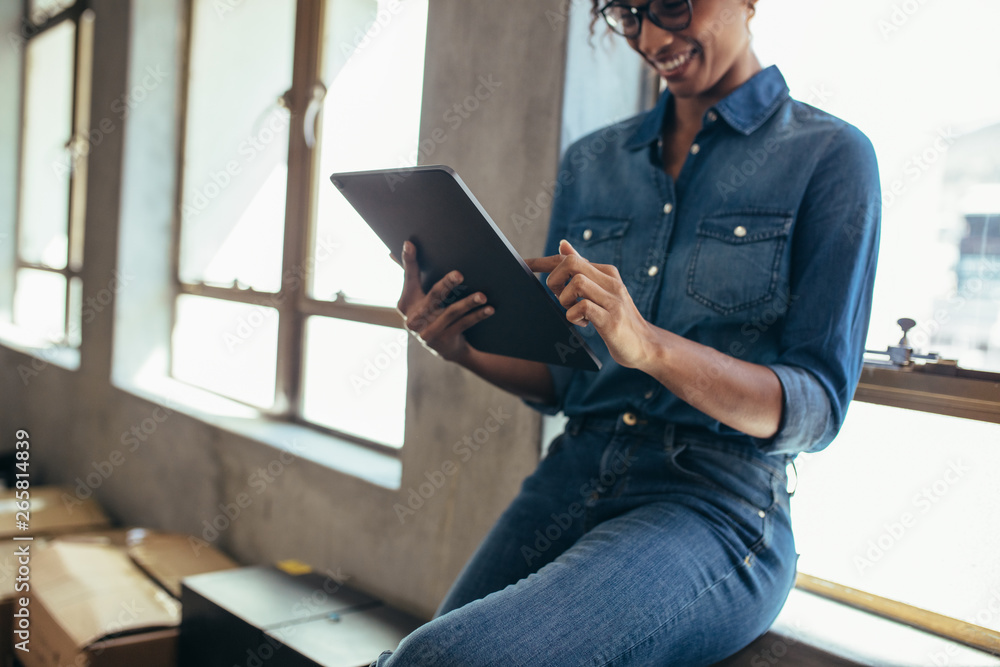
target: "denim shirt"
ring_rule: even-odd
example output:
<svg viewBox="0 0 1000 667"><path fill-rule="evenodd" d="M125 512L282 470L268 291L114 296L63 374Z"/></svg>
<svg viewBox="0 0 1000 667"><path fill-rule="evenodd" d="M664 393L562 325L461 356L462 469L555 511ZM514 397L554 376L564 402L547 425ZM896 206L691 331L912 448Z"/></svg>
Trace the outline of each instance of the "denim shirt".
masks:
<svg viewBox="0 0 1000 667"><path fill-rule="evenodd" d="M654 109L592 133L573 143L561 159L544 255L558 254L559 239L566 238L588 261L616 265L639 312L652 324L741 360L768 366L778 376L783 390L783 412L778 432L770 439L753 438L720 423L685 402L685 394L711 391L715 379L729 372L725 364L704 369L696 382L675 395L649 374L617 365L593 325L576 328L604 365L598 373L551 365L556 404L525 403L547 414L613 414L630 411L704 429L733 441L743 440L766 453L790 455L825 448L839 431L860 376L869 320L880 230L881 198L876 158L870 141L857 128L829 114L792 99L782 74L773 66L761 71L708 111L676 182L664 169L661 132L672 94L666 89Z"/></svg>

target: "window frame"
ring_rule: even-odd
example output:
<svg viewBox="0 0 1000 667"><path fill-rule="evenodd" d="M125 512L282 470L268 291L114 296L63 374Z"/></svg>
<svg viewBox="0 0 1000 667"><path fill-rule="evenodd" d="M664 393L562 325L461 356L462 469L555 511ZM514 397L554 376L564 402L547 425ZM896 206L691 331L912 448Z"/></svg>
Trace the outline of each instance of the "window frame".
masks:
<svg viewBox="0 0 1000 667"><path fill-rule="evenodd" d="M398 458L402 449L305 420L303 416L303 381L306 349L305 332L307 317L320 316L404 330L404 322L395 308L355 303L340 296L334 301L324 301L309 296L308 289L311 279L312 253L315 243L319 175L320 143L308 146L302 122L322 99L314 92L322 85L323 35L327 2L323 0L296 0L292 87L281 98L291 117L287 163L286 195L280 289L276 293L181 281L180 261L186 133L194 0L184 0L185 23L181 62L184 83L179 96L178 159L171 256L171 331L176 324L178 299L183 294L276 309L278 315L277 354L274 403L270 410L252 406L266 418L305 426ZM168 348L168 367L173 368L173 345ZM322 113L313 115L318 126ZM225 396L228 400L244 403L238 399Z"/></svg>
<svg viewBox="0 0 1000 667"><path fill-rule="evenodd" d="M14 221L12 238L14 247L13 276L11 292L11 316L13 325L13 304L17 291L17 275L24 268L63 276L65 283L64 327L59 339L49 338L47 347L79 349L79 330L73 335L76 311L82 312L82 303L73 300L73 282L83 283L83 251L89 147L83 149L89 139L91 106L94 17L87 0L77 0L36 24L30 18L30 0L22 0L21 25L30 33L23 36L22 55L20 64L17 149L17 183L15 188ZM65 268L56 268L23 259L21 252L21 240L23 225L23 193L25 146L25 125L28 85L28 48L30 42L66 21L75 23L74 40L73 84L70 137L65 149L70 152L66 230L67 234L67 255Z"/></svg>

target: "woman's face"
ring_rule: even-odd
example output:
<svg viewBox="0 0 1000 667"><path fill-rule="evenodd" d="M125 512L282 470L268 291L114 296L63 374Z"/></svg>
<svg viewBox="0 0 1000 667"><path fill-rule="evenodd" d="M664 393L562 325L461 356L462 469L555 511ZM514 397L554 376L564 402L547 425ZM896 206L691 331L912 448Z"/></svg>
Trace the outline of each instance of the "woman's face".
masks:
<svg viewBox="0 0 1000 667"><path fill-rule="evenodd" d="M749 0L692 0L693 13L690 25L682 31L674 32L661 29L644 16L640 35L627 41L666 81L671 93L680 98L701 96L718 97L717 92L731 90L743 82L747 63L756 61L750 48L750 36L747 24L751 12ZM637 6L645 3L630 0L630 4Z"/></svg>

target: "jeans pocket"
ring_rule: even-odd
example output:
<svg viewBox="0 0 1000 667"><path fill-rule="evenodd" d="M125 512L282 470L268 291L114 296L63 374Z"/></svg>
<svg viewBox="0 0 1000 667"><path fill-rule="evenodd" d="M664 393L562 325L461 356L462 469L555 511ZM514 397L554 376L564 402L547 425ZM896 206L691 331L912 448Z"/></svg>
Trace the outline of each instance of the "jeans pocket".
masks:
<svg viewBox="0 0 1000 667"><path fill-rule="evenodd" d="M696 229L697 241L689 263L687 295L724 316L767 302L775 296L785 272L782 266L785 248L793 219L792 213L741 211L703 218Z"/></svg>
<svg viewBox="0 0 1000 667"><path fill-rule="evenodd" d="M722 449L690 443L680 443L672 453L671 462L675 469L705 491L703 498L729 516L737 526L741 538L751 551L756 552L766 547L770 541L773 517L777 504L775 490L777 483L776 476L771 470L754 462L750 459L729 453Z"/></svg>

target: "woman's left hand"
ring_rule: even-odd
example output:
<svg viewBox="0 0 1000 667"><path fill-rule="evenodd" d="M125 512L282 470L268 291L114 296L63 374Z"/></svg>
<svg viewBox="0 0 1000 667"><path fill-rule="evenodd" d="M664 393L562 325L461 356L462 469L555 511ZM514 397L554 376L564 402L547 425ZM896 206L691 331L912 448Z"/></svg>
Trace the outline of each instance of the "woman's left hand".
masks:
<svg viewBox="0 0 1000 667"><path fill-rule="evenodd" d="M635 305L615 265L593 264L580 255L567 240L561 240L559 247L560 255L526 259L526 264L535 273L549 273L546 283L567 310L566 316L571 323L586 327L591 322L606 344L613 359L624 367L637 368L649 361L654 339L651 324L642 317Z"/></svg>

